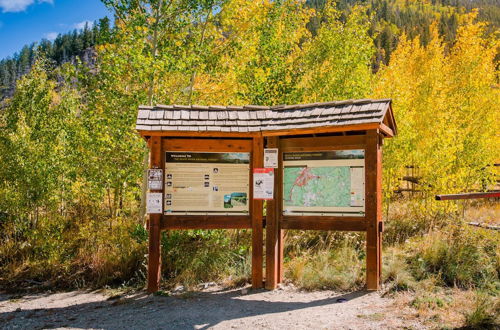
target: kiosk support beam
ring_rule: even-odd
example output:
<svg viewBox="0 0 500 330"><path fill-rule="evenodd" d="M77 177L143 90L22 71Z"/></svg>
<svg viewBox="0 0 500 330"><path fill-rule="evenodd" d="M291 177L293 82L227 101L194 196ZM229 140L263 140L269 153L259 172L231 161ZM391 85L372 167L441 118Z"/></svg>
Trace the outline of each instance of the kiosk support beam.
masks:
<svg viewBox="0 0 500 330"><path fill-rule="evenodd" d="M147 290L150 294L158 291L160 282L161 273L160 238L161 231L160 224L162 214L150 214L148 223L149 237L148 262L148 267ZM157 136L152 136L148 142L150 153L150 168L161 168L161 137Z"/></svg>
<svg viewBox="0 0 500 330"><path fill-rule="evenodd" d="M283 246L282 239L283 235L279 224L281 200L280 187L282 167L281 158L279 156L279 165L274 175L275 179L274 189L275 195L274 200L267 200L266 219L266 282L265 289L276 289L278 283L282 281L283 272L282 267L282 250ZM279 138L274 136L267 138L267 148L279 148Z"/></svg>
<svg viewBox="0 0 500 330"><path fill-rule="evenodd" d="M367 227L366 242L367 255L366 260L366 285L368 290L377 290L380 288L381 266L382 242L381 224L382 192L381 186L382 164L382 151L381 146L382 138L377 130L368 130L367 134L365 162L366 182L366 202L365 200L366 210Z"/></svg>
<svg viewBox="0 0 500 330"><path fill-rule="evenodd" d="M250 200L252 203L251 215L252 219L252 289L263 288L263 220L263 201L253 199L253 192L251 192L252 195ZM252 144L252 176L254 168L261 168L263 165L263 137L254 137Z"/></svg>

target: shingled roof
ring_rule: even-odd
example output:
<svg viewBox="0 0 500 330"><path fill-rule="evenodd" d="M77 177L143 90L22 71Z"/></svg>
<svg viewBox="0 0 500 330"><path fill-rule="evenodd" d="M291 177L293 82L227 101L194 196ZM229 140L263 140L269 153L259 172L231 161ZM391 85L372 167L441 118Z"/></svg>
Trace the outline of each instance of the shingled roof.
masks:
<svg viewBox="0 0 500 330"><path fill-rule="evenodd" d="M373 100L369 99L330 102L294 105L264 106L249 105L245 106L211 106L189 105L170 105L140 106L137 118L136 127L137 131L179 131L202 132L212 131L217 132L259 132L320 127L327 126L346 126L360 124L382 124L388 113L390 113L389 122L392 130L396 133L395 123L392 114L390 99Z"/></svg>

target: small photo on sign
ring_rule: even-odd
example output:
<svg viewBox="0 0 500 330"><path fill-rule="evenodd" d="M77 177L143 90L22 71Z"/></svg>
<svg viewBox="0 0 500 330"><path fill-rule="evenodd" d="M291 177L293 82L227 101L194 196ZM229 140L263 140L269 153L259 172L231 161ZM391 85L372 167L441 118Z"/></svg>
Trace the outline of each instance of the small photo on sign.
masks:
<svg viewBox="0 0 500 330"><path fill-rule="evenodd" d="M218 187L216 186L214 186L213 189L214 193L215 192L219 191Z"/></svg>
<svg viewBox="0 0 500 330"><path fill-rule="evenodd" d="M172 194L166 194L165 197L167 199L171 199L172 198Z"/></svg>
<svg viewBox="0 0 500 330"><path fill-rule="evenodd" d="M214 168L213 171L213 173L218 173L219 171L219 169L218 168Z"/></svg>
<svg viewBox="0 0 500 330"><path fill-rule="evenodd" d="M210 176L207 174L205 174L204 177L205 180L209 180Z"/></svg>
<svg viewBox="0 0 500 330"><path fill-rule="evenodd" d="M247 194L245 193L235 192L233 193L224 195L224 208L232 208L234 207L247 205Z"/></svg>
<svg viewBox="0 0 500 330"><path fill-rule="evenodd" d="M166 178L167 176L167 179L172 179L173 175L172 177L172 174L167 174Z"/></svg>
<svg viewBox="0 0 500 330"><path fill-rule="evenodd" d="M166 203L167 207L168 206L172 205L172 201L171 200L167 200Z"/></svg>
<svg viewBox="0 0 500 330"><path fill-rule="evenodd" d="M167 187L171 187L172 186L172 182L171 181L167 181L166 183Z"/></svg>
<svg viewBox="0 0 500 330"><path fill-rule="evenodd" d="M209 185L209 182L204 182L204 187L209 187L210 183Z"/></svg>

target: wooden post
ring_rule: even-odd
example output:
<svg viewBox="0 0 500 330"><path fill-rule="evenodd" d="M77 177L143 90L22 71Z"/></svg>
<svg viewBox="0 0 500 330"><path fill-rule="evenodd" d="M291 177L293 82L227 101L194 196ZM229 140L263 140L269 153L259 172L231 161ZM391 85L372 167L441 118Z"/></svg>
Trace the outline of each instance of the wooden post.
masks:
<svg viewBox="0 0 500 330"><path fill-rule="evenodd" d="M365 171L365 197L367 226L366 241L366 285L368 290L378 290L380 287L381 263L381 251L382 247L381 240L381 205L382 201L381 180L382 159L381 140L378 130L368 130L366 140Z"/></svg>
<svg viewBox="0 0 500 330"><path fill-rule="evenodd" d="M161 232L160 225L162 214L149 214L149 223L148 227L149 231L148 267L147 292L152 293L157 292L159 289L161 274L161 260L160 249L161 251L160 236ZM150 153L150 168L162 168L161 159L161 137L157 136L152 136L148 142ZM160 190L154 192L162 192Z"/></svg>
<svg viewBox="0 0 500 330"><path fill-rule="evenodd" d="M278 167L275 174L275 194L274 198L276 202L275 203L275 211L277 234L278 245L277 264L277 271L278 275L277 279L277 283L282 283L284 279L284 267L283 263L284 257L284 230L282 230L281 222L283 211L283 162L282 151L278 140L276 142L279 149L278 156Z"/></svg>
<svg viewBox="0 0 500 330"><path fill-rule="evenodd" d="M253 186L250 188L251 200L250 198L251 206L252 228L252 289L262 288L263 284L263 225L262 221L263 217L263 201L253 199ZM263 165L263 137L255 137L253 139L252 152L251 181L253 185L253 169L256 168L261 168Z"/></svg>
<svg viewBox="0 0 500 330"><path fill-rule="evenodd" d="M280 203L277 189L280 181L280 167L275 171L274 198L275 199L267 201L266 216L266 282L265 289L275 289L279 281L280 259L280 254L279 250L280 246L279 224L278 222L279 216L278 211ZM279 147L279 137L267 137L267 148L275 148Z"/></svg>

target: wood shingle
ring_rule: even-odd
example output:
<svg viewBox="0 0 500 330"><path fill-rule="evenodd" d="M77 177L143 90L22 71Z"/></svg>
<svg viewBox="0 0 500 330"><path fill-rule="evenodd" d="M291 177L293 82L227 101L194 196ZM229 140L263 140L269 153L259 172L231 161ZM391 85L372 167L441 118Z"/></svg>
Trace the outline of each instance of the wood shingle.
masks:
<svg viewBox="0 0 500 330"><path fill-rule="evenodd" d="M243 106L229 106L169 105L143 106L139 107L136 124L136 129L140 131L181 131L252 132L307 128L325 126L341 126L368 123L382 123L391 106L391 99L378 100L362 99L331 102L292 105L262 106L251 105ZM396 127L392 127L393 131L396 132Z"/></svg>

